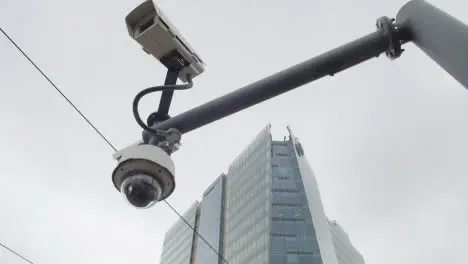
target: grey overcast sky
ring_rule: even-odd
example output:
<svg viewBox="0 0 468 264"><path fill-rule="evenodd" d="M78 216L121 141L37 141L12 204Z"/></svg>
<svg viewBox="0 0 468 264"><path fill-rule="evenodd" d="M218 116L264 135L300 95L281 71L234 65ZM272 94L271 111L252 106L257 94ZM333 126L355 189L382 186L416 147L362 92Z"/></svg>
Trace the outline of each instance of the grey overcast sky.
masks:
<svg viewBox="0 0 468 264"><path fill-rule="evenodd" d="M467 263L468 179L468 139L468 92L413 45L408 45L406 53L398 60L390 61L382 57L365 63L330 78L326 78L185 135L182 149L175 154L177 189L168 201L182 212L195 200L200 199L203 191L268 122L272 122L274 138L283 139L288 123L300 138L317 177L327 215L341 223L369 264ZM178 217L163 203L149 210L136 210L127 205L112 185L110 175L115 165L111 150L15 49L4 37L0 37L0 143L1 149L0 240L39 264L158 263L164 233ZM335 0L297 0L283 1L257 0L215 1L165 0L159 5L207 63L207 72L196 78L193 90L177 92L171 111L176 114L332 48L374 31L375 20L382 15L394 16L405 1ZM139 139L140 131L131 114L131 101L138 90L164 82L165 69L149 56L128 36L123 17L141 1L123 0L108 1L0 0L0 26L5 29L119 149ZM468 24L467 2L458 0L431 0L435 4ZM158 105L159 94L144 99L141 109L145 115ZM0 264L20 264L25 262L2 249Z"/></svg>

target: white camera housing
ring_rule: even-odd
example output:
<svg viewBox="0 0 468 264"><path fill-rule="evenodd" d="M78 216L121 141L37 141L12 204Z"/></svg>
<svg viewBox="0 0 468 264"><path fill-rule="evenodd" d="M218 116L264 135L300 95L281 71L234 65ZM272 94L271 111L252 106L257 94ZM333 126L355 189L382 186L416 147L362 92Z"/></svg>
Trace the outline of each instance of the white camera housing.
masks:
<svg viewBox="0 0 468 264"><path fill-rule="evenodd" d="M140 44L145 52L152 55L168 68L179 70L179 79L183 82L188 82L187 75L192 79L204 72L205 65L198 55L187 42L176 28L170 22L160 9L154 4L152 0L146 0L127 15L125 20L127 25L129 35Z"/></svg>
<svg viewBox="0 0 468 264"><path fill-rule="evenodd" d="M175 166L170 156L162 148L148 144L144 144L140 141L125 148L114 154L114 158L118 160L119 164L112 173L112 179L115 187L120 191L122 191L122 185L128 178L133 176L135 181L140 181L142 177L134 177L135 176L143 176L147 178L150 177L156 184L158 194L154 199L154 201L148 201L147 205L138 207L149 207L148 204L152 204L165 199L172 194L175 188Z"/></svg>

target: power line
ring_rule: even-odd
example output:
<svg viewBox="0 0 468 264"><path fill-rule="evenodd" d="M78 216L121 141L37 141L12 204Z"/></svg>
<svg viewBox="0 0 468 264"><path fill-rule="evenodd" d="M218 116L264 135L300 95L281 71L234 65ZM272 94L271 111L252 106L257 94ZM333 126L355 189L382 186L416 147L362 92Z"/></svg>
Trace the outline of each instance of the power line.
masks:
<svg viewBox="0 0 468 264"><path fill-rule="evenodd" d="M119 151L117 149L100 131L78 108L61 90L40 68L19 46L1 27L0 30L5 36L16 48L36 69L55 89L68 103L90 126L115 152ZM195 234L203 240L218 256L223 259L224 262L229 263L207 240L196 231L194 227L187 222L184 218L168 201L164 200L165 203L169 206L172 211L176 213L178 217L183 220L183 222L193 230ZM27 261L31 264L34 264L20 255L10 250L12 252Z"/></svg>
<svg viewBox="0 0 468 264"><path fill-rule="evenodd" d="M4 244L0 242L0 246L6 249L10 252L22 259L30 264L35 264L35 263L18 253L14 250Z"/></svg>
<svg viewBox="0 0 468 264"><path fill-rule="evenodd" d="M91 127L116 153L118 151L117 150L113 145L94 125L77 107L58 87L38 66L17 44L1 27L0 30L5 36L16 48L36 69L55 89L68 103Z"/></svg>

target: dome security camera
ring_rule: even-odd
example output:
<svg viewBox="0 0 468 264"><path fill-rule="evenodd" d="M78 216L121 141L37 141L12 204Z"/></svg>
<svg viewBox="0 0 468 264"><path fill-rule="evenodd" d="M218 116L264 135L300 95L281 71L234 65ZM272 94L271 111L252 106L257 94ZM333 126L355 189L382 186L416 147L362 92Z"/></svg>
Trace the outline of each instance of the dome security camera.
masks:
<svg viewBox="0 0 468 264"><path fill-rule="evenodd" d="M148 208L171 195L175 188L175 166L169 154L162 148L156 145L146 144L142 142L138 142L118 152L114 156L119 162L112 174L112 178L114 185L122 194L131 205L138 208Z"/></svg>

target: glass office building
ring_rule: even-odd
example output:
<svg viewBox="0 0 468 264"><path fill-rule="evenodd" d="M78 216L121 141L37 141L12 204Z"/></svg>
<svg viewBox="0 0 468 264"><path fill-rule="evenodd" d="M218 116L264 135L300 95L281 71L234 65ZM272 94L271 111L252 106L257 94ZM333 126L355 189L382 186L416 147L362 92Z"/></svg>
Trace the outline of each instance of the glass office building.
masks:
<svg viewBox="0 0 468 264"><path fill-rule="evenodd" d="M271 181L271 141L269 125L254 139L229 167L226 179L226 212L225 216L226 226L225 258L232 264L241 263L268 263L269 255L269 243L270 215L271 207L270 203L271 195L270 191Z"/></svg>
<svg viewBox="0 0 468 264"><path fill-rule="evenodd" d="M346 234L336 222L328 220L324 211L315 177L304 155L304 149L288 126L289 136L280 141L273 141L269 124L256 137L234 161L229 167L228 172L220 176L206 191L202 201L198 204L197 231L220 255L215 252L199 237L195 238L190 259L183 264L223 264L225 259L231 264L364 264L363 258L353 246ZM175 234L167 232L166 236L173 236ZM174 237L170 239L180 241Z"/></svg>
<svg viewBox="0 0 468 264"><path fill-rule="evenodd" d="M186 264L193 263L195 244L196 235L192 228L191 228L184 222L181 220L173 224L169 230L166 233L163 244L163 248L161 258L161 264ZM197 229L198 211L199 211L198 202L195 202L182 216L191 226Z"/></svg>
<svg viewBox="0 0 468 264"><path fill-rule="evenodd" d="M224 223L225 185L225 175L223 174L204 192L202 201L199 206L199 210L198 227L197 232L202 235L203 239L197 235L194 253L195 253L194 264L220 264L224 262L221 256L224 256L224 229L225 221Z"/></svg>
<svg viewBox="0 0 468 264"><path fill-rule="evenodd" d="M363 256L356 249L352 244L348 235L339 224L335 221L329 221L330 229L338 260L338 264L365 264Z"/></svg>

